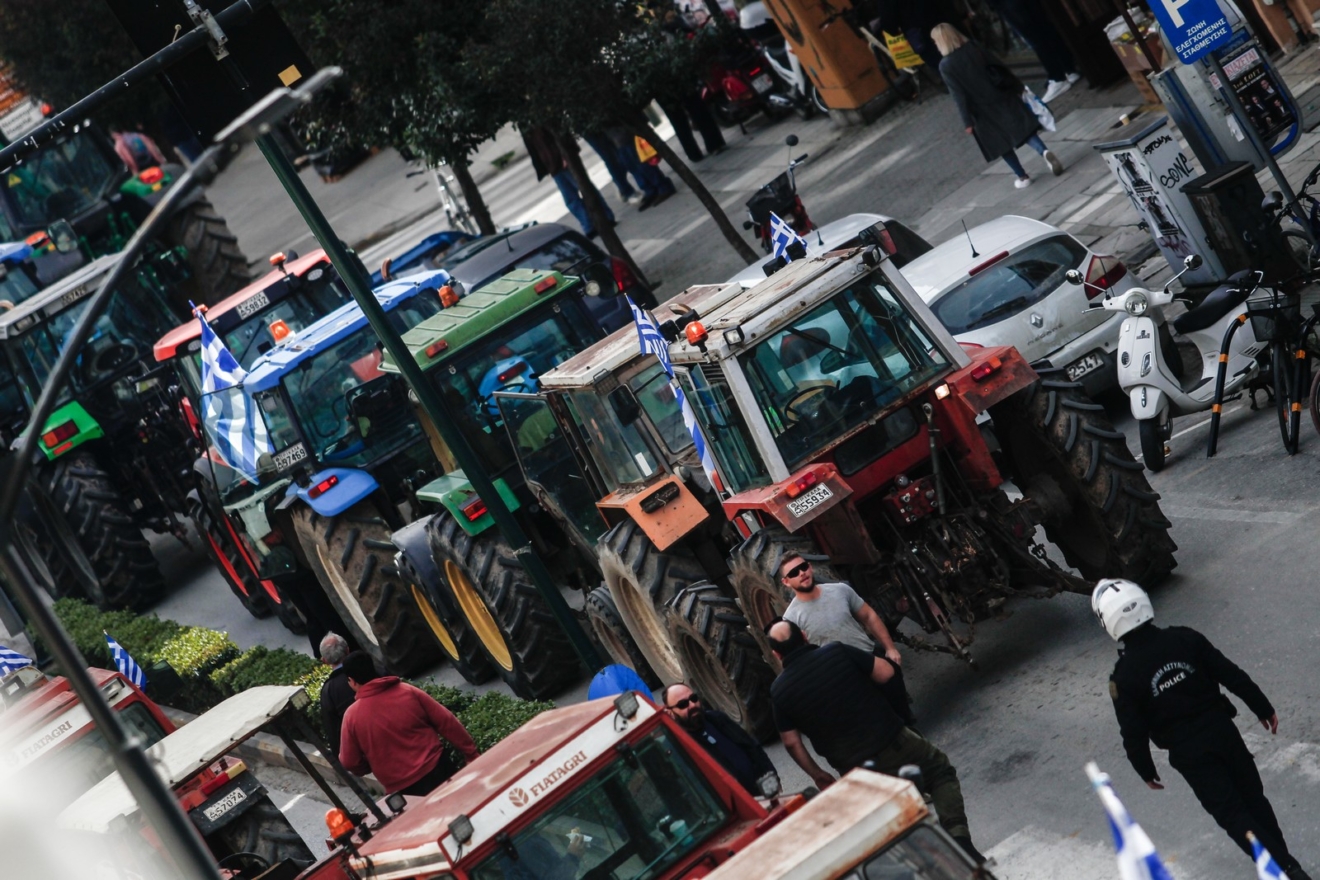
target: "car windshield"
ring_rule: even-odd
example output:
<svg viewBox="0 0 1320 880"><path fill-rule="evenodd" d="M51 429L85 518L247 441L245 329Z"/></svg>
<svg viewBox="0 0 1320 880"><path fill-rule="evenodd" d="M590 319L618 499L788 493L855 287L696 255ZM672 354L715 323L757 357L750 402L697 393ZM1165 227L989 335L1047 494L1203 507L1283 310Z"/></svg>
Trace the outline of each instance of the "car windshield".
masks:
<svg viewBox="0 0 1320 880"><path fill-rule="evenodd" d="M595 880L649 880L663 874L726 824L729 813L671 735L662 729L625 751L511 837L471 870L472 880L573 880L580 877Z"/></svg>
<svg viewBox="0 0 1320 880"><path fill-rule="evenodd" d="M841 878L841 880L971 880L982 875L950 842L929 826L923 825L917 827L910 833Z"/></svg>
<svg viewBox="0 0 1320 880"><path fill-rule="evenodd" d="M1006 257L958 284L932 303L932 310L953 335L957 335L989 326L1013 316L1049 296L1063 284L1067 271L1078 267L1085 261L1086 249L1070 235L1060 235L1036 243Z"/></svg>
<svg viewBox="0 0 1320 880"><path fill-rule="evenodd" d="M45 228L56 220L73 217L100 201L110 189L122 169L116 160L98 147L89 133L79 133L60 143L49 146L4 173L4 190L19 225L28 230Z"/></svg>
<svg viewBox="0 0 1320 880"><path fill-rule="evenodd" d="M599 333L574 296L566 296L542 305L481 340L451 360L431 370L432 379L444 399L448 413L466 437L490 473L497 474L512 466L514 462L495 392L534 393L539 389L538 377L584 349L599 338ZM519 437L519 445L535 446L535 442Z"/></svg>
<svg viewBox="0 0 1320 880"><path fill-rule="evenodd" d="M785 328L766 334L763 342L738 357L753 393L786 465L791 469L854 428L881 415L886 409L948 368L947 361L922 328L877 273L838 293Z"/></svg>

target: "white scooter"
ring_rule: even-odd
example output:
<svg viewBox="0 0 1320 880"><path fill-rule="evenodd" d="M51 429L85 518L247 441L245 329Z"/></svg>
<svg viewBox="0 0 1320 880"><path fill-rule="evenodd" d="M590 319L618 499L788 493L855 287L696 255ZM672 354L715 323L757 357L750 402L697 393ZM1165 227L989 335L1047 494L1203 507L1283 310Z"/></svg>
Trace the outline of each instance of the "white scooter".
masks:
<svg viewBox="0 0 1320 880"><path fill-rule="evenodd" d="M1246 301L1259 285L1262 273L1243 270L1206 296L1200 304L1167 323L1162 308L1175 301L1169 285L1184 273L1178 274L1159 292L1134 287L1121 296L1106 297L1100 307L1129 314L1123 322L1117 347L1118 384L1128 394L1133 417L1138 421L1141 448L1146 467L1155 472L1163 468L1174 417L1209 410L1214 402L1221 349L1227 331L1247 310ZM1249 320L1237 327L1229 346L1223 394L1225 400L1257 377L1262 367L1258 357L1267 344L1256 339ZM1191 359L1182 357L1179 348L1192 347L1200 372L1183 366ZM1200 267L1202 259L1196 254L1185 259L1184 272ZM1066 277L1073 285L1085 283L1079 271L1071 270Z"/></svg>
<svg viewBox="0 0 1320 880"><path fill-rule="evenodd" d="M780 31L761 0L753 0L743 7L739 14L739 28L757 44L765 61L771 68L778 81L789 88L793 108L802 119L808 119L817 112L828 114L829 109L822 99L814 84L806 74L791 45Z"/></svg>

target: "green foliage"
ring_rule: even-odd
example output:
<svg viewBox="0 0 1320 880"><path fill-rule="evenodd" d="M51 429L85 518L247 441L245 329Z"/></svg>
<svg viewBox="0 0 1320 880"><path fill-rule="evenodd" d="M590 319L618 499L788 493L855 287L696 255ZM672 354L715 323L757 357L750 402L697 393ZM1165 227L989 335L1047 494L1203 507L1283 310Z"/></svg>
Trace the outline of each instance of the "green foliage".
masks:
<svg viewBox="0 0 1320 880"><path fill-rule="evenodd" d="M209 678L221 693L228 696L258 685L286 685L299 684L319 669L329 669L311 657L282 648L271 650L263 646L256 646L211 672ZM319 698L319 683L316 691Z"/></svg>
<svg viewBox="0 0 1320 880"><path fill-rule="evenodd" d="M499 693L486 693L477 698L461 711L454 712L471 735L480 751L486 751L536 715L553 708L554 704L547 701L526 701L511 699Z"/></svg>

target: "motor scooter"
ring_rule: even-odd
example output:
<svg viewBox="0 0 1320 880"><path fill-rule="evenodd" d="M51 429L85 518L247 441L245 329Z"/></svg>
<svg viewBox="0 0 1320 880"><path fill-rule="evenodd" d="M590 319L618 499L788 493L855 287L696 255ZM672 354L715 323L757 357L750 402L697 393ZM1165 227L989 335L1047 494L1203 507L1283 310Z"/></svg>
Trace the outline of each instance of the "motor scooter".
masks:
<svg viewBox="0 0 1320 880"><path fill-rule="evenodd" d="M741 36L725 47L707 65L701 95L722 127L739 126L760 111L772 120L781 118L793 109L793 101L786 92L786 88L765 59L761 49L751 40Z"/></svg>
<svg viewBox="0 0 1320 880"><path fill-rule="evenodd" d="M1126 312L1117 345L1118 383L1128 396L1133 417L1138 422L1140 442L1145 466L1152 471L1162 470L1172 434L1172 417L1210 410L1215 400L1221 350L1230 325L1240 324L1229 341L1223 394L1225 400L1256 379L1262 368L1260 357L1268 343L1257 340L1250 321L1244 321L1249 296L1258 289L1263 273L1247 270L1237 273L1205 297L1202 302L1171 321L1166 321L1163 309L1177 299L1169 289L1174 280L1202 265L1200 255L1189 255L1184 262L1184 268L1160 292L1135 287L1118 296L1108 296L1094 308ZM1066 280L1077 285L1086 283L1079 271L1069 270Z"/></svg>
<svg viewBox="0 0 1320 880"><path fill-rule="evenodd" d="M790 100L794 110L803 120L810 119L817 112L828 114L829 110L812 81L807 75L791 45L781 32L761 0L753 0L743 7L739 14L739 25L744 34L751 39L760 50L761 57L788 93L786 97Z"/></svg>
<svg viewBox="0 0 1320 880"><path fill-rule="evenodd" d="M744 229L752 230L759 239L764 252L770 253L772 249L770 214L774 214L788 222L800 236L816 228L797 194L794 170L809 157L806 153L789 161L787 169L757 191L746 203L749 219L743 223ZM800 142L797 136L790 133L784 141L790 150Z"/></svg>

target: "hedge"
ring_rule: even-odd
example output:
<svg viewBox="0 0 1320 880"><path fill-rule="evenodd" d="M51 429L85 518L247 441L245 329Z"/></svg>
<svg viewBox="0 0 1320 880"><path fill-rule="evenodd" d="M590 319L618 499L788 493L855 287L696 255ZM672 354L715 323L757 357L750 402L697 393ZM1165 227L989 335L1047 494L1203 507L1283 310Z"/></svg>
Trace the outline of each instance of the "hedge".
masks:
<svg viewBox="0 0 1320 880"><path fill-rule="evenodd" d="M149 674L148 693L154 697L152 682L169 674L158 666L154 676L149 667L163 662L179 676L180 685L158 698L177 708L202 713L228 697L257 685L302 685L313 699L307 711L314 728L321 732L319 705L320 690L332 670L308 655L281 648L270 649L261 645L242 652L224 633L124 611L103 612L80 600L67 598L55 601L54 610L88 662L101 668L114 668L103 633L110 633ZM473 736L479 749L485 751L535 715L554 707L550 701L523 701L497 693L479 694L428 682L413 682L453 712Z"/></svg>

